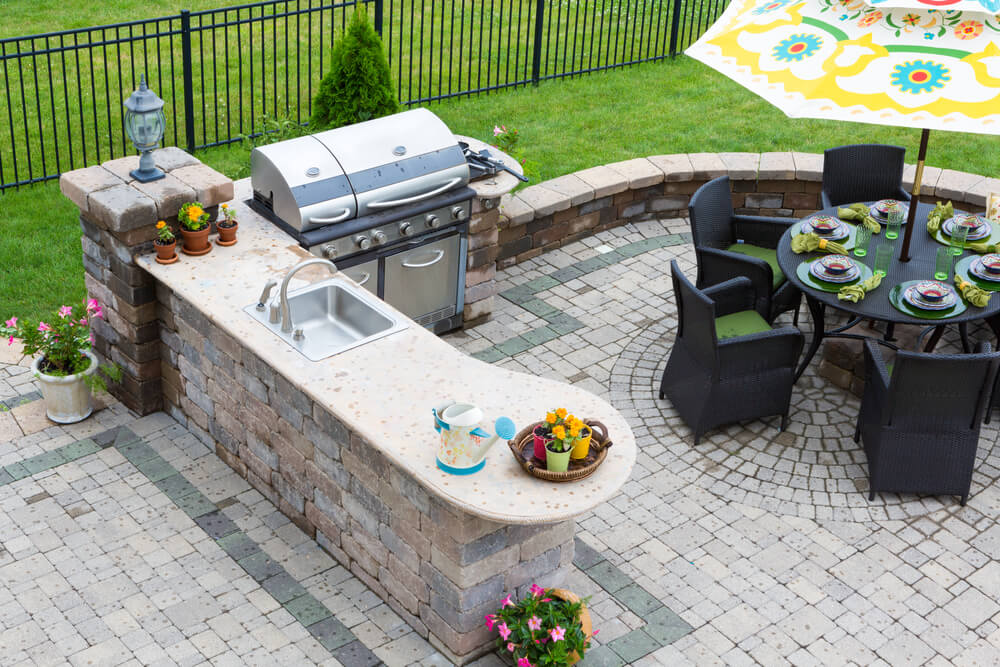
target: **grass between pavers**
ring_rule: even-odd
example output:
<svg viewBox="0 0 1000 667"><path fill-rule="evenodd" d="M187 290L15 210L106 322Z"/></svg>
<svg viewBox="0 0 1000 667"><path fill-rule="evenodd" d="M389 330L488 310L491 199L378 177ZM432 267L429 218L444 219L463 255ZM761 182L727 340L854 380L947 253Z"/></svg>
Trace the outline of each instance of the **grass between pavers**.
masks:
<svg viewBox="0 0 1000 667"><path fill-rule="evenodd" d="M489 139L494 124L501 123L519 128L524 155L539 165L541 178L547 179L600 164L655 154L696 152L793 150L820 153L827 147L856 142L885 142L906 146L910 161L915 159L919 130L829 121L789 119L759 97L696 61L685 58L545 83L538 86L430 105L455 133ZM55 182L0 194L0 316L41 316L84 295L76 208L60 194ZM993 137L935 131L931 136L928 164L996 177L995 157L998 140ZM197 157L235 179L249 175L248 150L239 146L200 151Z"/></svg>

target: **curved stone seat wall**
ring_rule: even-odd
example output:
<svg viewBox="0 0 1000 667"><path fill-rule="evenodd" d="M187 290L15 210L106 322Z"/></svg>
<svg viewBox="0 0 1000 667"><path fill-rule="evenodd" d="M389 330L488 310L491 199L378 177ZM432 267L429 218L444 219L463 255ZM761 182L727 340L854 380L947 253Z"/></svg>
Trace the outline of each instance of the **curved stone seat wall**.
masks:
<svg viewBox="0 0 1000 667"><path fill-rule="evenodd" d="M471 229L465 305L466 326L474 326L492 313L495 271L534 257L546 251L615 226L651 219L686 216L691 195L705 182L726 174L732 179L733 204L737 212L761 215L799 217L819 209L823 161L822 154L791 152L758 153L700 153L651 156L593 167L524 188L516 193L486 203L491 208L475 207ZM966 210L983 212L989 192L1000 192L1000 179L925 165L921 201L950 200ZM904 172L904 187L911 189L916 166L908 164Z"/></svg>

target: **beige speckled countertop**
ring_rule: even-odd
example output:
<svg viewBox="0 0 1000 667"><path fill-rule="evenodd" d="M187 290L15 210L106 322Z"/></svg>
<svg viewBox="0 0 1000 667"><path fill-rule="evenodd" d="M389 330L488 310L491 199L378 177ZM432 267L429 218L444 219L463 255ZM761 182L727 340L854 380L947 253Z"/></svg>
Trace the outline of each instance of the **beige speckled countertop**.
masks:
<svg viewBox="0 0 1000 667"><path fill-rule="evenodd" d="M202 312L217 325L244 344L268 364L423 483L428 490L461 509L495 521L518 524L550 523L578 516L612 497L627 480L636 459L635 439L625 420L609 403L586 391L557 381L503 369L471 358L411 321L407 329L318 362L310 362L241 309L255 302L267 278L282 278L289 268L311 256L283 231L257 215L243 203L250 195L249 178L236 183L235 209L240 223L238 244L228 248L216 246L206 257L181 256L181 261L171 265L158 265L151 254L138 258L138 264ZM586 480L560 484L542 481L523 473L503 440L492 446L483 470L468 476L453 476L438 469L434 461L439 438L433 427L431 407L449 398L482 407L489 424L503 414L513 419L518 429L543 418L546 409L562 406L582 417L598 419L608 427L614 445L602 467ZM309 268L296 275L310 281L323 279L329 274ZM305 284L292 279L291 288Z"/></svg>

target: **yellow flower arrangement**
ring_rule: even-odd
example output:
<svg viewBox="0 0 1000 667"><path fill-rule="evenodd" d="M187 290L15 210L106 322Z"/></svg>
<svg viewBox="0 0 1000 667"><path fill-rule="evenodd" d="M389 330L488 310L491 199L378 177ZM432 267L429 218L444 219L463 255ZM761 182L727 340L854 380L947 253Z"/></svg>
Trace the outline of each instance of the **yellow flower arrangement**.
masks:
<svg viewBox="0 0 1000 667"><path fill-rule="evenodd" d="M572 448L577 441L586 436L586 425L582 420L571 414L564 407L547 412L545 419L545 424L553 438L554 450L564 452Z"/></svg>
<svg viewBox="0 0 1000 667"><path fill-rule="evenodd" d="M200 231L208 226L209 216L200 202L187 202L181 206L178 216L178 220L183 227L189 231Z"/></svg>

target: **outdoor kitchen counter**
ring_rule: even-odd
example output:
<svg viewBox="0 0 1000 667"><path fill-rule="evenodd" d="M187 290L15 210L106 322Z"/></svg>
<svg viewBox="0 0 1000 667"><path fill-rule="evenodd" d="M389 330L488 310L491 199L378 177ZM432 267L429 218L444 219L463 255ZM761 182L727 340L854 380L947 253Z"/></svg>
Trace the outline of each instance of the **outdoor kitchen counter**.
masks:
<svg viewBox="0 0 1000 667"><path fill-rule="evenodd" d="M150 254L137 259L139 265L349 427L432 492L462 511L507 524L548 524L576 517L614 496L628 478L636 457L635 439L625 419L609 403L586 391L558 381L507 370L471 358L411 321L407 329L317 362L311 362L241 310L256 301L267 278L281 279L291 267L312 256L281 230L243 204L250 194L249 178L236 183L235 209L239 220L239 243L232 247L215 247L206 257L181 256L181 262L160 266ZM448 398L474 404L482 408L489 424L502 414L512 418L519 429L543 418L546 410L563 406L578 416L603 421L614 444L603 466L588 479L566 484L550 483L530 477L516 463L505 441L498 441L488 454L485 469L468 476L453 476L436 468L435 457L438 443L430 408ZM317 272L309 268L300 273L309 283L327 277L321 266ZM291 289L307 282L292 280Z"/></svg>

